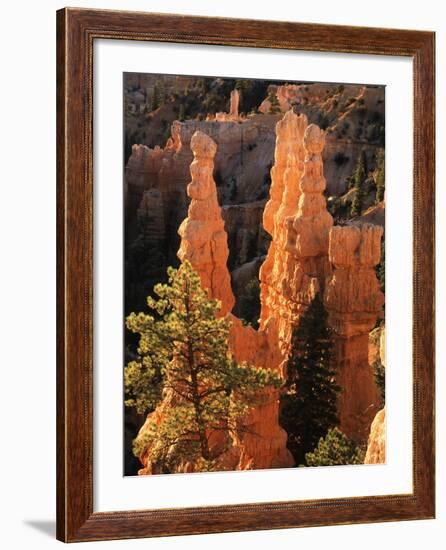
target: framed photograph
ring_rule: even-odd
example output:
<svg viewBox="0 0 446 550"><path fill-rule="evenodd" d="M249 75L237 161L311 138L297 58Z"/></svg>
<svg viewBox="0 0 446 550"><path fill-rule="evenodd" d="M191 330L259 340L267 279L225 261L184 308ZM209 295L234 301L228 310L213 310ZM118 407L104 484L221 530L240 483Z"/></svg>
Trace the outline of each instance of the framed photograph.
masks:
<svg viewBox="0 0 446 550"><path fill-rule="evenodd" d="M57 12L58 339L57 362L57 537L66 542L433 518L435 509L434 444L434 33L430 32L65 8Z"/></svg>

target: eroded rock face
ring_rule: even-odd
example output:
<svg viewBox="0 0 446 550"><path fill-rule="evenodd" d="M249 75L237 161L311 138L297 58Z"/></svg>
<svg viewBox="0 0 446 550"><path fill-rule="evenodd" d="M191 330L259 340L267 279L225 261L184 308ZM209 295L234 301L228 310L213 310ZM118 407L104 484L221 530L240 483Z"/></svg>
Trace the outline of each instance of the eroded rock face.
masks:
<svg viewBox="0 0 446 550"><path fill-rule="evenodd" d="M269 236L263 229L262 219L265 201L256 201L256 202L233 205L227 205L222 207L222 214L228 236L228 243L230 251L229 262L229 269L232 270L250 261L256 256L263 256L267 253L270 242Z"/></svg>
<svg viewBox="0 0 446 550"><path fill-rule="evenodd" d="M261 404L252 409L249 415L243 421L245 428L236 434L234 440L234 446L240 448L240 457L236 469L257 469L290 467L294 465L294 459L286 447L287 433L279 426L279 390L264 390L261 395ZM271 369L279 371L282 375L283 356L278 345L278 334L276 321L272 318L263 329L257 331L249 326L243 326L240 320L231 315L232 326L230 331L229 346L238 363L245 361L253 366Z"/></svg>
<svg viewBox="0 0 446 550"><path fill-rule="evenodd" d="M331 229L329 237L329 258L334 267L333 275L329 279L325 290L324 301L329 314L329 322L335 332L335 360L337 371L337 380L342 389L338 402L341 430L347 435L357 441L366 441L370 424L379 407L380 401L379 393L374 380L374 375L368 359L369 334L382 311L384 297L380 289L374 268L379 263L382 232L382 227L366 224L360 227L350 226L346 227L336 226Z"/></svg>
<svg viewBox="0 0 446 550"><path fill-rule="evenodd" d="M329 258L335 269L334 273L326 288L325 301L330 317L330 321L337 334L347 338L365 333L369 333L375 324L384 304L384 296L381 292L374 268L380 261L383 227L369 224L365 224L360 227L354 226L336 226L331 229L329 241Z"/></svg>
<svg viewBox="0 0 446 550"><path fill-rule="evenodd" d="M385 407L376 414L371 426L366 455L364 463L367 464L384 464L386 460L386 422Z"/></svg>
<svg viewBox="0 0 446 550"><path fill-rule="evenodd" d="M144 233L149 245L154 246L160 243L163 243L165 239L165 223L162 194L158 189L150 189L144 192L137 213L137 219L140 226L144 228Z"/></svg>
<svg viewBox="0 0 446 550"><path fill-rule="evenodd" d="M318 291L324 287L324 281L330 270L328 259L328 233L334 221L326 209L326 203L323 194L325 183L321 153L325 142L324 132L314 125L307 126L307 118L288 111L277 125L277 138L275 158L275 164L272 171L271 197L264 210L264 227L272 235L272 242L266 259L260 271L261 291L261 326L273 317L278 318L280 339L284 347L285 356L290 341L292 326L298 323L300 318Z"/></svg>
<svg viewBox="0 0 446 550"><path fill-rule="evenodd" d="M207 289L210 297L221 301L221 315L225 315L231 311L234 305L234 298L231 288L230 277L227 267L227 262L229 253L226 234L219 204L213 175L214 159L217 147L214 141L204 133L197 131L193 136L190 144L194 155L194 159L190 167L192 179L187 188L187 192L191 200L188 212L188 216L182 223L178 231L181 238L181 244L177 254L181 261L188 259L200 276L203 287Z"/></svg>

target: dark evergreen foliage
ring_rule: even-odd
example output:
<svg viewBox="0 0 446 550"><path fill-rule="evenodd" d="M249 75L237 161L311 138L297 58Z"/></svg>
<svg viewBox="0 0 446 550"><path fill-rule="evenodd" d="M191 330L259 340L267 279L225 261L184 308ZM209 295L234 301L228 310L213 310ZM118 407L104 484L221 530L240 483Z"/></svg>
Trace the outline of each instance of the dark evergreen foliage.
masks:
<svg viewBox="0 0 446 550"><path fill-rule="evenodd" d="M384 200L385 184L385 156L384 149L380 149L377 158L377 164L376 187L376 202L378 203Z"/></svg>
<svg viewBox="0 0 446 550"><path fill-rule="evenodd" d="M363 152L359 155L358 159L354 174L354 183L355 195L352 204L351 215L356 216L361 215L364 206L365 194L366 166L366 160L365 153Z"/></svg>
<svg viewBox="0 0 446 550"><path fill-rule="evenodd" d="M328 315L318 293L297 327L293 330L291 351L287 366L287 382L281 399L280 416L280 423L288 434L287 446L292 453L298 465L304 463L305 454L315 448L320 438L325 436L329 428L335 426L338 422L336 400L340 389L334 380L335 372L331 364L332 350L333 346L331 331L328 326L327 319Z"/></svg>
<svg viewBox="0 0 446 550"><path fill-rule="evenodd" d="M259 280L256 276L248 282L240 299L241 317L245 323L252 325L256 330L259 326L258 320L260 316L261 303L260 302L260 285Z"/></svg>

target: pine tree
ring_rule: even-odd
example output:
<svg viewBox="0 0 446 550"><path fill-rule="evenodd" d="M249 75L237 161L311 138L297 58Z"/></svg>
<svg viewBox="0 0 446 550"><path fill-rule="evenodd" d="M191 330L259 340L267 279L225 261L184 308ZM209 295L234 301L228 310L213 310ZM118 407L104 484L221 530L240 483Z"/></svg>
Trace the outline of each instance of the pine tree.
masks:
<svg viewBox="0 0 446 550"><path fill-rule="evenodd" d="M271 90L267 98L270 104L269 113L272 114L277 114L281 112L280 105L277 96L275 92Z"/></svg>
<svg viewBox="0 0 446 550"><path fill-rule="evenodd" d="M178 121L182 122L184 121L186 117L185 112L185 107L183 103L181 103L179 107Z"/></svg>
<svg viewBox="0 0 446 550"><path fill-rule="evenodd" d="M152 103L151 107L153 111L154 110L158 109L159 105L159 90L157 84L155 83L153 88L152 99Z"/></svg>
<svg viewBox="0 0 446 550"><path fill-rule="evenodd" d="M385 244L384 239L381 244L381 252L380 261L375 268L376 275L378 279L380 286L381 291L385 294Z"/></svg>
<svg viewBox="0 0 446 550"><path fill-rule="evenodd" d="M288 434L287 446L292 453L298 465L304 463L305 453L314 449L320 438L326 435L328 429L338 423L336 402L338 393L340 389L334 380L335 372L331 365L332 350L333 346L331 332L327 323L327 313L318 293L299 322L299 324L293 331L290 354L287 365L287 380L284 393L281 399L280 416L280 423Z"/></svg>
<svg viewBox="0 0 446 550"><path fill-rule="evenodd" d="M354 442L350 440L347 436L337 428L333 428L328 431L327 435L319 440L318 445L313 452L307 453L305 457L308 466L331 466L342 465L363 464L365 456L364 450L356 446Z"/></svg>
<svg viewBox="0 0 446 550"><path fill-rule="evenodd" d="M377 163L376 186L376 204L384 200L385 186L385 156L384 149L380 149L377 156Z"/></svg>
<svg viewBox="0 0 446 550"><path fill-rule="evenodd" d="M242 320L247 324L249 324L258 330L259 325L258 320L260 316L261 305L260 300L260 284L258 278L254 276L246 285L243 293L240 297L240 307Z"/></svg>
<svg viewBox="0 0 446 550"><path fill-rule="evenodd" d="M366 159L364 151L359 155L358 159L354 174L354 185L355 193L354 198L352 202L351 215L354 216L361 215L364 206L365 192L364 188L365 184L366 176Z"/></svg>
<svg viewBox="0 0 446 550"><path fill-rule="evenodd" d="M228 336L230 325L226 318L216 317L221 304L217 301L208 299L206 292L201 286L199 277L189 262L184 262L178 270L168 268L169 283L156 285L155 292L160 299L148 298L147 302L154 315L132 313L127 319L127 328L140 336L137 360L129 362L125 370L126 405L134 407L141 413L153 409L162 398L170 405L164 406L159 424L154 423L144 436L135 440L134 451L139 457L142 452L148 453L152 462L162 467L164 471L172 471L178 463L184 460L194 461L196 469L211 470L214 458L209 440L210 434L220 429L227 435L237 427L237 431L243 430L243 420L250 408L256 404L260 398L262 389L268 386L280 387L282 381L279 375L267 369L255 368L243 363L238 365L228 351Z"/></svg>
<svg viewBox="0 0 446 550"><path fill-rule="evenodd" d="M374 373L375 384L377 385L380 394L381 400L381 407L384 407L385 403L385 366L381 361L379 357L372 365Z"/></svg>
<svg viewBox="0 0 446 550"><path fill-rule="evenodd" d="M156 110L157 109L165 103L165 90L163 82L159 80L157 80L154 85L153 91L152 102L152 110Z"/></svg>

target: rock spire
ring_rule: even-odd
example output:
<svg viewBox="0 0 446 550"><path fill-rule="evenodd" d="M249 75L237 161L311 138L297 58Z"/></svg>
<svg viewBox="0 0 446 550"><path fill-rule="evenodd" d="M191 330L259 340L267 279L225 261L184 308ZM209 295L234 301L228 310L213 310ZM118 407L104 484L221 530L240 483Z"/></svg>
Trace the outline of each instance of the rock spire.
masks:
<svg viewBox="0 0 446 550"><path fill-rule="evenodd" d="M333 274L326 286L324 299L329 315L329 321L335 333L335 360L338 373L337 380L342 389L339 401L340 428L350 437L359 441L366 439L372 419L379 408L380 400L373 373L368 360L369 335L382 311L384 297L380 289L374 268L380 262L382 227L364 223L362 227L352 226L336 226L331 229L329 239L329 258L334 267Z"/></svg>
<svg viewBox="0 0 446 550"><path fill-rule="evenodd" d="M218 203L216 186L213 177L214 159L217 148L215 142L203 132L197 131L191 138L191 147L194 157L190 170L192 179L187 188L187 192L191 200L188 211L188 216L182 223L178 231L181 238L181 242L178 255L181 261L188 259L200 276L203 287L207 289L210 297L221 301L221 314L225 315L232 310L235 300L231 289L230 276L226 265L229 254L225 229L220 207Z"/></svg>

